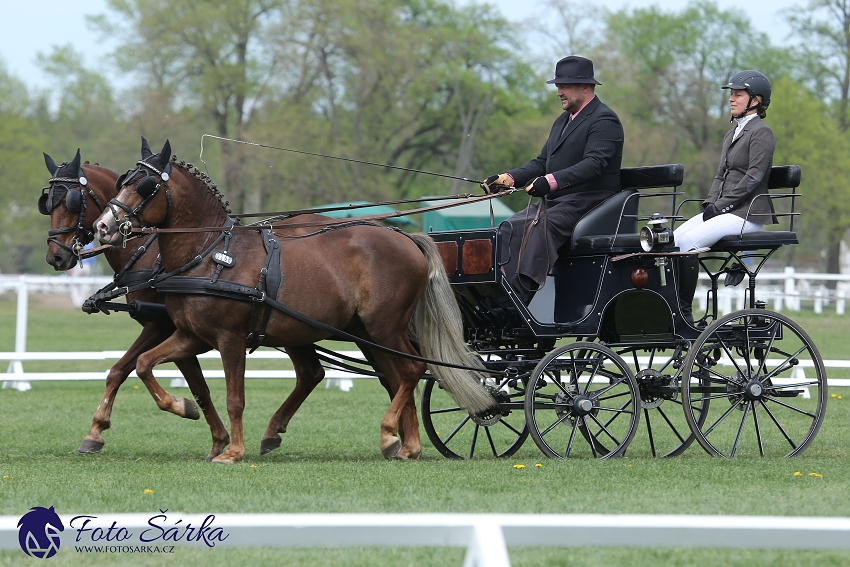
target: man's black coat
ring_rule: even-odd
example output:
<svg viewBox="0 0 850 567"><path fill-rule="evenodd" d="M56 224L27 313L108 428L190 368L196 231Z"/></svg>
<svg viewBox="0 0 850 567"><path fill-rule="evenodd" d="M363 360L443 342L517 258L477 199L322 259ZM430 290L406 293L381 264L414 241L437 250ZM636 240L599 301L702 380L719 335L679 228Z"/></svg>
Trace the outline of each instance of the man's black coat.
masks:
<svg viewBox="0 0 850 567"><path fill-rule="evenodd" d="M546 276L557 258L557 249L570 240L574 226L583 214L621 189L620 176L624 138L624 133L618 115L595 97L579 113L573 121L568 123L569 113L563 112L554 122L548 139L538 157L518 168L509 171L517 187L522 187L537 177L552 173L558 184L558 189L547 194L545 210L540 212L541 219L530 228L525 239L526 227L538 214L539 202L533 203L529 208L514 215L501 226L503 243L510 241L510 257L506 259L505 272L509 277L516 271L529 277L540 285L545 283Z"/></svg>

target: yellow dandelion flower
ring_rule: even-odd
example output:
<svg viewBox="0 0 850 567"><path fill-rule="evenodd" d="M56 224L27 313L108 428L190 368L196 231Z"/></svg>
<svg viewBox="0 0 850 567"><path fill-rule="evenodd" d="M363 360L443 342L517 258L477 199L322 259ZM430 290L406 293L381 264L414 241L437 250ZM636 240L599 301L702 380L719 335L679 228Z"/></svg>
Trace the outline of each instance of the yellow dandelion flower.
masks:
<svg viewBox="0 0 850 567"><path fill-rule="evenodd" d="M138 391L139 387L138 385L134 385L133 389L134 388L136 391L137 389Z"/></svg>
<svg viewBox="0 0 850 567"><path fill-rule="evenodd" d="M540 463L537 463L536 462L535 467L541 467L544 466Z"/></svg>
<svg viewBox="0 0 850 567"><path fill-rule="evenodd" d="M823 478L823 475L819 473L815 472L812 472L807 476L819 478Z"/></svg>
<svg viewBox="0 0 850 567"><path fill-rule="evenodd" d="M153 490L148 488L143 491L144 494L152 494L153 492Z"/></svg>
<svg viewBox="0 0 850 567"><path fill-rule="evenodd" d="M5 479L9 478L8 475L3 475L4 480Z"/></svg>
<svg viewBox="0 0 850 567"><path fill-rule="evenodd" d="M842 395L838 395L837 398L838 399L843 399L843 396Z"/></svg>
<svg viewBox="0 0 850 567"><path fill-rule="evenodd" d="M521 469L525 468L525 465L523 464L517 464L513 465L513 468L517 469Z"/></svg>
<svg viewBox="0 0 850 567"><path fill-rule="evenodd" d="M258 467L254 464L252 464L251 463L250 468L256 468Z"/></svg>
<svg viewBox="0 0 850 567"><path fill-rule="evenodd" d="M832 398L836 398L837 396L837 394L834 394L834 393L829 396Z"/></svg>
<svg viewBox="0 0 850 567"><path fill-rule="evenodd" d="M803 475L800 471L796 471L794 474L795 477L802 477Z"/></svg>

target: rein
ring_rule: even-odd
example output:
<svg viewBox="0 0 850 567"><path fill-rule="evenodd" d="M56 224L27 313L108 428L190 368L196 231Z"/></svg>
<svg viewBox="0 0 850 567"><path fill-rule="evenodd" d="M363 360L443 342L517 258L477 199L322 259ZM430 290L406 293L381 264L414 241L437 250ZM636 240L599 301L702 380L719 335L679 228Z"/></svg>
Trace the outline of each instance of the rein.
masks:
<svg viewBox="0 0 850 567"><path fill-rule="evenodd" d="M512 188L495 194L470 197L462 203L450 203L380 214L360 217L356 220L365 221L380 220L444 209L506 196L522 189ZM327 221L312 221L283 223L279 222L260 222L249 225L236 225L227 230L256 230L259 226L274 229L282 229L332 226L349 222L353 219L338 220L334 218ZM130 232L141 234L214 232L225 230L223 227L193 227L181 228L133 227ZM279 213L252 213L248 215L231 215L232 217L257 216L297 216L301 214L316 213L314 209ZM291 238L297 238L310 235L296 236L276 235ZM375 206L370 204L364 206Z"/></svg>

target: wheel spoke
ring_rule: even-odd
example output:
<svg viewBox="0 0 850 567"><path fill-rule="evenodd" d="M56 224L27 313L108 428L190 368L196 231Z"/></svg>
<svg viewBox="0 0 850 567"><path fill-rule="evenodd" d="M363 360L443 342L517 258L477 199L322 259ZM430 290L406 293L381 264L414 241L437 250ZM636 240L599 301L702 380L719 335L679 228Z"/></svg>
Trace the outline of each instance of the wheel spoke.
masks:
<svg viewBox="0 0 850 567"><path fill-rule="evenodd" d="M663 411L661 407L658 407L657 410L662 417L673 432L678 438L681 443L685 443L685 440L670 420Z"/></svg>
<svg viewBox="0 0 850 567"><path fill-rule="evenodd" d="M468 458L471 459L473 458L475 449L477 442L480 427L476 422L474 430L473 437Z"/></svg>
<svg viewBox="0 0 850 567"><path fill-rule="evenodd" d="M740 424L734 441L732 447L730 454L730 458L734 456L743 431L749 410L751 404L748 402L744 407Z"/></svg>
<svg viewBox="0 0 850 567"><path fill-rule="evenodd" d="M763 457L765 456L763 442L760 429L757 412L757 405L753 404L752 412L756 436L759 449L760 456Z"/></svg>
<svg viewBox="0 0 850 567"><path fill-rule="evenodd" d="M650 418L648 409L644 407L644 415L646 423L649 440L650 444L651 454L653 457L657 457L655 446L652 430Z"/></svg>
<svg viewBox="0 0 850 567"><path fill-rule="evenodd" d="M568 458L571 451L573 442L578 425L578 419L573 424L567 446L564 455L564 459Z"/></svg>
<svg viewBox="0 0 850 567"><path fill-rule="evenodd" d="M792 449L796 449L797 447L793 440L790 437L774 415L768 406L762 401L762 405L769 416L774 423L785 438L789 443L791 445Z"/></svg>
<svg viewBox="0 0 850 567"><path fill-rule="evenodd" d="M601 431L604 431L613 442L618 444L621 442L617 438L613 436L606 426L601 423L593 414L587 414L601 429ZM594 439L597 439L598 433L594 437L594 435L590 436Z"/></svg>
<svg viewBox="0 0 850 567"><path fill-rule="evenodd" d="M729 415L736 409L736 405L732 405L727 411L722 414L720 418L717 419L714 424L705 431L704 436L706 437Z"/></svg>
<svg viewBox="0 0 850 567"><path fill-rule="evenodd" d="M498 456L498 452L495 446L489 427L485 427L484 429L492 452L494 456Z"/></svg>
<svg viewBox="0 0 850 567"><path fill-rule="evenodd" d="M817 416L811 413L786 403L782 401L771 396L765 396L764 398L784 407L791 410L807 416L813 419L815 419Z"/></svg>
<svg viewBox="0 0 850 567"><path fill-rule="evenodd" d="M467 415L463 420L452 432L449 436L445 438L444 444L448 444L455 435L463 428L466 423L470 421L471 417Z"/></svg>
<svg viewBox="0 0 850 567"><path fill-rule="evenodd" d="M506 427L510 430L517 435L522 435L522 432L513 427L512 425L503 419L500 419L497 423L501 424L505 427Z"/></svg>
<svg viewBox="0 0 850 567"><path fill-rule="evenodd" d="M541 437L544 436L550 432L556 427L562 423L571 416L570 414L566 413L558 419L551 425L544 430L540 432Z"/></svg>
<svg viewBox="0 0 850 567"><path fill-rule="evenodd" d="M448 408L436 410L430 410L431 415L436 415L455 412L462 411L468 411L464 409L466 408L456 407L453 408Z"/></svg>

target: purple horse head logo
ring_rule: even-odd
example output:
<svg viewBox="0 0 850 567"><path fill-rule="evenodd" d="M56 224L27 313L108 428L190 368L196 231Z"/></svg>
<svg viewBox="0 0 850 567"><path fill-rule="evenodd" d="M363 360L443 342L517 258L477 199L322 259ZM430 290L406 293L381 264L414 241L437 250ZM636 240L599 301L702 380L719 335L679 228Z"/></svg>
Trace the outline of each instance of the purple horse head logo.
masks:
<svg viewBox="0 0 850 567"><path fill-rule="evenodd" d="M23 551L31 556L39 558L49 558L56 554L60 545L60 532L64 531L64 525L52 506L50 508L34 507L18 521L19 535L19 542Z"/></svg>

